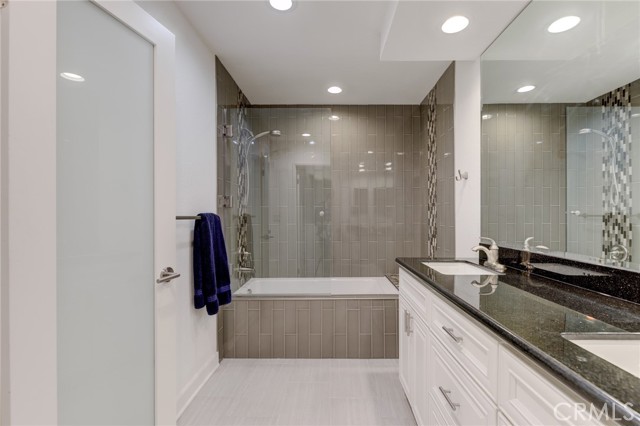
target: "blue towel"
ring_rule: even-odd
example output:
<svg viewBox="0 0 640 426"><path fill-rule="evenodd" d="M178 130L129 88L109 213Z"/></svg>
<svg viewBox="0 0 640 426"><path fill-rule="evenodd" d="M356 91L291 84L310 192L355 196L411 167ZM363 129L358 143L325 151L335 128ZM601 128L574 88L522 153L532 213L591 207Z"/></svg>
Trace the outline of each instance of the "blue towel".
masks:
<svg viewBox="0 0 640 426"><path fill-rule="evenodd" d="M194 286L194 304L196 309L200 309L206 306L209 315L214 315L218 312L219 306L231 303L231 288L228 261L220 217L212 213L198 213L201 219L195 221L194 233L193 258Z"/></svg>

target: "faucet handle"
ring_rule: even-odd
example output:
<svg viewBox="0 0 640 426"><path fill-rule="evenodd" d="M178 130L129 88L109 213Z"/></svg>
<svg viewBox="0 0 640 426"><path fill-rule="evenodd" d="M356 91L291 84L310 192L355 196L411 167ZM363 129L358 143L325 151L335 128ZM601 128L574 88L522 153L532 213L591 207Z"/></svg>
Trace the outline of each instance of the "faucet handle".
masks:
<svg viewBox="0 0 640 426"><path fill-rule="evenodd" d="M487 237L480 237L480 240L489 240L491 243L490 249L498 249L498 247L496 243L496 241L491 238Z"/></svg>

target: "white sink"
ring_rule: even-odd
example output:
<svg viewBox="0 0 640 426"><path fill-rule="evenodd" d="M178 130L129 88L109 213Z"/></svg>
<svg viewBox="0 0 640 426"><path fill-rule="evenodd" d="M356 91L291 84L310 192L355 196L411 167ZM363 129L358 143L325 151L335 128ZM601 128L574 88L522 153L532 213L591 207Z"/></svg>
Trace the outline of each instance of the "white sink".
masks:
<svg viewBox="0 0 640 426"><path fill-rule="evenodd" d="M563 333L562 336L574 344L586 350L635 376L640 378L640 335L632 333L577 333L573 334Z"/></svg>
<svg viewBox="0 0 640 426"><path fill-rule="evenodd" d="M423 264L433 269L439 273L445 275L501 275L498 273L490 270L467 262L461 261L442 262L434 261L421 262Z"/></svg>

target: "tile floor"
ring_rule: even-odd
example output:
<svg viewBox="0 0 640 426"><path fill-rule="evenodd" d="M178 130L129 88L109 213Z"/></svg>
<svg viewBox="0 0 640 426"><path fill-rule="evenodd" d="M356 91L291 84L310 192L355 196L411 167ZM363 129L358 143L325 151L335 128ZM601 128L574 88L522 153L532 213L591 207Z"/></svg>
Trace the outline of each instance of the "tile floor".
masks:
<svg viewBox="0 0 640 426"><path fill-rule="evenodd" d="M358 425L364 426L387 425L416 425L398 378L398 360L370 359L224 359L218 369L179 419L178 426L203 425Z"/></svg>

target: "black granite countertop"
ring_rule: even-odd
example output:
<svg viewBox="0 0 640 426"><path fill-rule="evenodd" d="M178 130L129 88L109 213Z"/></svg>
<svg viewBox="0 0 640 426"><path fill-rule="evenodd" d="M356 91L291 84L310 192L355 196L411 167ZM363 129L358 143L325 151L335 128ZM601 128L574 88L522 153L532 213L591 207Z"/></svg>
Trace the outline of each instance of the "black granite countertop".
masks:
<svg viewBox="0 0 640 426"><path fill-rule="evenodd" d="M610 413L615 412L624 424L640 425L640 378L610 363L563 338L561 333L610 332L640 332L640 304L609 296L510 268L491 283L488 276L454 276L441 274L421 263L435 259L411 258L397 258L396 262L422 280L433 289L502 337L601 410L606 403ZM479 288L471 284L474 279L481 284L486 280L487 285Z"/></svg>

